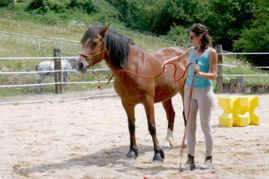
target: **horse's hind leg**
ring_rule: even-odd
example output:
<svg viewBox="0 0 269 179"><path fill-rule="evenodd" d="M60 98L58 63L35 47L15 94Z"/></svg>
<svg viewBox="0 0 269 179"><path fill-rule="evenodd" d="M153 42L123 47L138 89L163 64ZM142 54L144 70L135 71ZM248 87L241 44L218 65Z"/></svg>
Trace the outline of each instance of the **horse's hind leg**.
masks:
<svg viewBox="0 0 269 179"><path fill-rule="evenodd" d="M181 86L180 93L181 97L183 106L183 110L182 113L184 121L184 123L185 127L187 123L184 109L185 109L184 104L184 84L182 88Z"/></svg>
<svg viewBox="0 0 269 179"><path fill-rule="evenodd" d="M135 159L137 157L138 153L137 144L136 145L135 128L135 118L134 109L135 105L133 104L128 103L122 100L122 104L126 112L128 119L128 125L130 137L130 149L128 153L127 152L127 157Z"/></svg>
<svg viewBox="0 0 269 179"><path fill-rule="evenodd" d="M40 73L40 77L37 82L39 83L37 84L41 84L42 83L42 79L43 81L47 75L47 73ZM40 85L39 87L39 91L41 91L41 93L44 93L44 86Z"/></svg>
<svg viewBox="0 0 269 179"><path fill-rule="evenodd" d="M152 137L153 141L154 149L154 153L153 162L163 162L164 157L164 153L162 149L160 148L158 140L156 134L156 129L154 113L154 100L152 96L148 95L146 95L145 98L144 103L143 103L145 108L148 124L148 129Z"/></svg>
<svg viewBox="0 0 269 179"><path fill-rule="evenodd" d="M68 75L69 74L64 73L63 76L63 80L64 84L63 85L65 91L67 89Z"/></svg>
<svg viewBox="0 0 269 179"><path fill-rule="evenodd" d="M173 135L174 124L175 112L172 104L172 100L170 99L164 102L162 102L164 109L165 109L168 122L168 126L166 140L165 138L164 146L170 148L168 147L172 148L174 146Z"/></svg>

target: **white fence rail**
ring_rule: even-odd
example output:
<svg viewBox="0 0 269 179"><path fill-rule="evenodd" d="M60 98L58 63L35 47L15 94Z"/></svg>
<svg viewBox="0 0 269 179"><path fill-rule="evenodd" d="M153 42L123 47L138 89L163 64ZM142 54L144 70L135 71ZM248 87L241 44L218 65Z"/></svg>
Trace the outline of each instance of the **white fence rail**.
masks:
<svg viewBox="0 0 269 179"><path fill-rule="evenodd" d="M63 57L0 57L0 60L38 60L36 59L45 60L51 60L56 59L71 58L78 58L78 56L65 56Z"/></svg>
<svg viewBox="0 0 269 179"><path fill-rule="evenodd" d="M23 87L38 86L50 85L61 84L95 84L99 82L97 81L92 81L90 82L82 81L80 82L57 82L51 83L31 84L24 84L4 85L0 85L0 88ZM63 59L66 58L78 58L78 56L68 56L64 57L1 57L0 60L41 60ZM76 70L53 70L51 71L16 71L18 72L10 71L12 72L6 71L0 71L0 75L27 74L49 73L58 72L76 72ZM220 76L227 77L234 77L238 76L243 77L241 76L250 77L256 77L260 76L261 77L265 77L269 76L269 74L223 74ZM239 55L245 54L258 54L265 55L269 54L269 52L263 52L259 53L255 52L247 53L242 53L236 52L234 53L230 52L222 53L223 54L228 55L241 54ZM238 65L224 64L218 64L222 66L237 68L239 67L243 67ZM246 66L243 68L250 68L254 69L269 68L269 66L262 66L254 67ZM105 68L101 68L103 69L95 69L95 71L106 71L110 69ZM105 83L107 81L101 81L101 83Z"/></svg>
<svg viewBox="0 0 269 179"><path fill-rule="evenodd" d="M51 70L49 71L34 71L22 72L24 71L18 72L4 72L0 71L0 75L3 74L3 75L7 74L5 75L14 74L34 74L43 73L47 73L62 72L77 72L77 70ZM95 69L95 71L107 71L110 69L104 68L100 69Z"/></svg>
<svg viewBox="0 0 269 179"><path fill-rule="evenodd" d="M225 53L220 53L223 55L269 55L269 52L223 52Z"/></svg>
<svg viewBox="0 0 269 179"><path fill-rule="evenodd" d="M5 88L20 87L28 87L43 86L49 85L64 84L98 84L99 82L97 81L87 81L89 82L83 81L85 82L60 82L48 83L32 84L25 84L9 85L0 85L0 88ZM102 83L107 83L107 81L100 81L101 84ZM111 82L114 82L114 80L111 80Z"/></svg>
<svg viewBox="0 0 269 179"><path fill-rule="evenodd" d="M97 81L89 81L71 82L62 82L64 81L60 82L43 83L31 84L9 84L1 85L0 83L0 88L11 88L16 87L14 88L21 87L27 87L44 86L48 85L65 84L96 84L99 82ZM65 72L69 72L80 73L75 70L67 70L61 69L63 70L58 70L40 71L1 71L0 69L0 75L9 75L28 74L33 74L46 73ZM0 60L47 60L58 59L75 58L79 58L76 56L67 56L69 57L63 56L65 57L1 57ZM109 71L109 69L107 68L98 68L100 69L95 69L96 72L101 71ZM100 81L100 83L105 83L108 81ZM114 82L112 79L111 82Z"/></svg>

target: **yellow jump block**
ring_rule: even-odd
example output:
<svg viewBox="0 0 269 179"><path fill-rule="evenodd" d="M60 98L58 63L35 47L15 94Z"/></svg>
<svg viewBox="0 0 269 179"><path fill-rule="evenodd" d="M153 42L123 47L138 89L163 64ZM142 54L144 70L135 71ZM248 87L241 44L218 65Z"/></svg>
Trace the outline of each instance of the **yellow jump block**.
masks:
<svg viewBox="0 0 269 179"><path fill-rule="evenodd" d="M219 97L218 100L218 105L224 110L223 114L219 117L219 125L222 126L228 127L237 126L244 127L242 126L247 126L250 124L259 125L260 121L259 116L254 111L256 107L257 107L259 103L259 99L258 96L234 96L230 97Z"/></svg>

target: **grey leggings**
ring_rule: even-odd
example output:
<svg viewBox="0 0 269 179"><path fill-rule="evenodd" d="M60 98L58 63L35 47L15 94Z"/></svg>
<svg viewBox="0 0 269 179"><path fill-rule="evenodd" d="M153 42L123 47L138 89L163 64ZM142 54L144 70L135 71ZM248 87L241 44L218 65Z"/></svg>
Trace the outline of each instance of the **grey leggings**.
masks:
<svg viewBox="0 0 269 179"><path fill-rule="evenodd" d="M187 149L188 155L194 156L195 152L196 134L196 120L198 108L199 108L200 120L201 127L205 138L206 152L206 157L208 156L212 156L213 150L213 136L211 127L210 123L211 117L211 113L213 105L213 93L212 86L210 86L206 88L193 88L192 97L192 101L191 118L189 123L189 127L187 133ZM184 92L184 99L185 115L187 119L190 97L189 99L190 93L190 87L186 84L185 83Z"/></svg>

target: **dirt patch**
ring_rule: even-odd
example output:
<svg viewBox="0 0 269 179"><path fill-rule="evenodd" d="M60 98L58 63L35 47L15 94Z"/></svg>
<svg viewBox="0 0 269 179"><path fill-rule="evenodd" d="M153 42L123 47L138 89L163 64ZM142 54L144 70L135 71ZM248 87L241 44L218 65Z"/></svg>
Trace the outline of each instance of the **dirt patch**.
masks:
<svg viewBox="0 0 269 179"><path fill-rule="evenodd" d="M1 101L0 112L1 125L0 130L0 178L122 178L163 177L180 178L178 171L180 146L184 130L184 126L181 114L182 109L181 98L177 95L173 100L176 111L176 116L174 134L175 148L165 152L166 156L163 164L152 164L153 152L152 140L149 134L143 105L136 105L136 135L139 148L139 157L135 160L128 160L125 156L129 149L129 136L126 116L119 97L115 97L95 98L81 95L70 97L63 96L55 98L34 98L27 100L11 100ZM269 95L261 95L260 100L260 106L254 111L260 115L261 121L260 126L252 126L227 128L218 126L218 117L222 114L222 110L215 105L212 122L215 142L214 149L214 172L204 173L198 169L191 172L184 172L183 175L197 178L210 177L231 178L264 178L269 177L269 155L268 151L269 145L269 104ZM166 116L161 104L155 104L157 132L160 143L165 139L167 126ZM195 160L198 167L203 163L205 151L203 135L200 127L199 120L197 120L197 140ZM186 151L184 153L183 163L186 158ZM216 103L219 95L215 95Z"/></svg>

